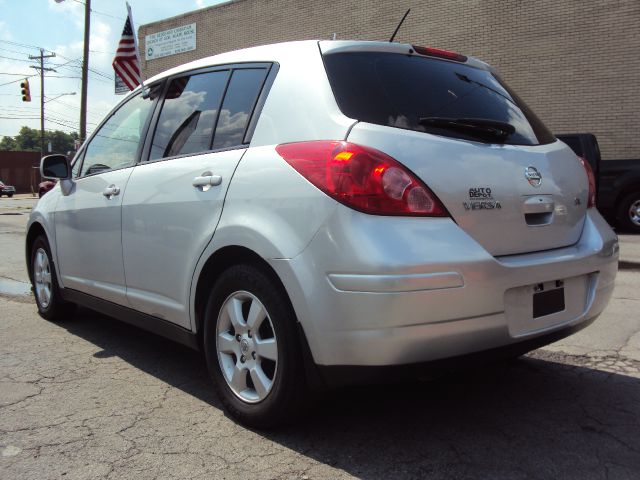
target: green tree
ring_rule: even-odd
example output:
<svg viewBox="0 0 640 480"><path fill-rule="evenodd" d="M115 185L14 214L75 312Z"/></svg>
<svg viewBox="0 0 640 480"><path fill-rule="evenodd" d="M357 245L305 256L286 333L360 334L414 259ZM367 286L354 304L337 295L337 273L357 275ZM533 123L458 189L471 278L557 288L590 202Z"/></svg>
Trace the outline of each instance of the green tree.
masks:
<svg viewBox="0 0 640 480"><path fill-rule="evenodd" d="M1 141L0 142L0 151L10 151L17 150L17 144L13 137L5 136L3 136Z"/></svg>
<svg viewBox="0 0 640 480"><path fill-rule="evenodd" d="M35 129L30 128L24 125L20 130L19 134L15 138L14 136L17 146L17 150L28 151L40 151L40 131Z"/></svg>
<svg viewBox="0 0 640 480"><path fill-rule="evenodd" d="M40 130L23 126L20 130L19 134L14 137L4 136L0 142L0 151L16 150L27 151L40 151ZM48 150L49 141L51 144L52 152L65 154L69 151L74 151L74 140L78 139L78 132L67 133L59 130L53 131L45 131L45 149Z"/></svg>

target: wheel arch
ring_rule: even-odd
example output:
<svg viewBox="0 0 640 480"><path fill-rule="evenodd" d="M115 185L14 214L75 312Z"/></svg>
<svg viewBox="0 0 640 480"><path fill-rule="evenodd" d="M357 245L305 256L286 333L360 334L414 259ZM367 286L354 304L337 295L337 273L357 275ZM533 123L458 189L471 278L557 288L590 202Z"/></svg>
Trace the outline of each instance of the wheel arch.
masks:
<svg viewBox="0 0 640 480"><path fill-rule="evenodd" d="M203 324L206 306L210 292L216 280L225 269L236 264L249 264L258 268L273 280L283 295L295 316L305 371L307 385L315 389L323 389L327 385L317 369L307 335L297 313L290 296L282 280L274 268L261 256L249 248L236 245L228 245L218 249L209 256L199 274L195 288L194 305L194 316L197 340L200 348L203 352L204 331Z"/></svg>
<svg viewBox="0 0 640 480"><path fill-rule="evenodd" d="M292 303L284 284L276 272L266 260L254 251L248 248L236 245L228 245L218 249L209 256L199 274L195 289L194 309L196 333L198 337L202 337L204 314L209 294L216 280L224 270L233 265L242 264L249 264L258 268L270 277L276 284L285 297L290 307L293 309Z"/></svg>

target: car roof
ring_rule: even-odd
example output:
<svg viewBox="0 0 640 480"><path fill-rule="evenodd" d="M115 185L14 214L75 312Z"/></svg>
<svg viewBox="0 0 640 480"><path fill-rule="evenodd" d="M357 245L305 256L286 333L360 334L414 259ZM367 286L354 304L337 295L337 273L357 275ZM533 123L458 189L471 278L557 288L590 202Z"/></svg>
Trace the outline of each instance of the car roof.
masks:
<svg viewBox="0 0 640 480"><path fill-rule="evenodd" d="M293 41L270 44L236 50L202 58L171 68L148 79L147 83L152 83L170 76L189 71L212 66L236 63L257 62L279 62L284 61L288 58L293 58L306 49L312 50L319 49L323 54L362 51L371 51L395 53L406 53L413 48L410 44L391 42L352 40L305 40L301 41ZM466 63L477 68L490 69L489 65L475 57L468 57Z"/></svg>

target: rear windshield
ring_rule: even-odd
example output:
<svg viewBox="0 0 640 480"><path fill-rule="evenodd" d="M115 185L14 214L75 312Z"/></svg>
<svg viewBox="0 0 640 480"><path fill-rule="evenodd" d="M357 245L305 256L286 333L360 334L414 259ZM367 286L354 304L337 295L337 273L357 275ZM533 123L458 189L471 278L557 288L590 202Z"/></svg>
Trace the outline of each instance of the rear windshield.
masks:
<svg viewBox="0 0 640 480"><path fill-rule="evenodd" d="M525 104L493 73L456 62L403 54L375 52L351 52L324 55L324 59L330 82L338 104L343 113L349 117L364 122L430 133L469 140L520 145L534 145L555 142L554 136ZM465 125L447 125L448 120L468 120L507 123L513 127L503 131L504 135L499 138L491 138L463 128L451 128Z"/></svg>

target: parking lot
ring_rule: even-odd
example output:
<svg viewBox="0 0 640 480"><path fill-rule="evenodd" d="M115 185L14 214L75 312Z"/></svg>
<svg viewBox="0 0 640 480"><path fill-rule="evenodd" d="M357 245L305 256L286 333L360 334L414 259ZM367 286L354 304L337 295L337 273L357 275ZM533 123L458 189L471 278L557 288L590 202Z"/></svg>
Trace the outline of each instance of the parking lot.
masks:
<svg viewBox="0 0 640 480"><path fill-rule="evenodd" d="M24 263L24 229L34 198L21 196L0 199L0 479L174 478L313 479L361 478L368 479L545 479L638 479L640 470L640 236L620 235L621 264L613 301L595 324L578 334L512 362L444 376L432 381L395 386L356 388L320 394L299 423L267 433L245 429L226 417L210 385L202 357L189 349L87 310L80 310L74 318L58 324L46 322L37 315Z"/></svg>

